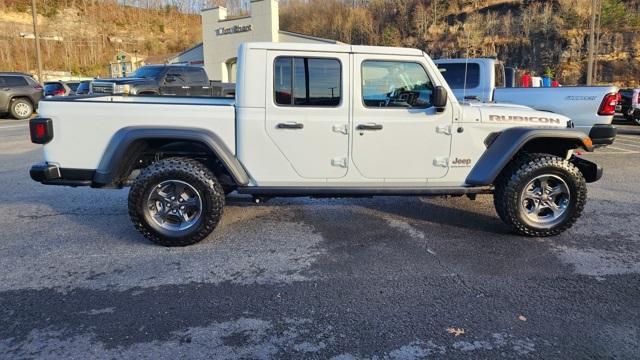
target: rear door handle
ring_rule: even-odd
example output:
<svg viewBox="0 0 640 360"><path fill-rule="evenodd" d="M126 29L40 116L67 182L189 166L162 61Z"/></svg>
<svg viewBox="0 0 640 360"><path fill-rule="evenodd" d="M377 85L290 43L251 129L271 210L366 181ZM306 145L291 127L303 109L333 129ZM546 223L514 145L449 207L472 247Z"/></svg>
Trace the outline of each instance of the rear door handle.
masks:
<svg viewBox="0 0 640 360"><path fill-rule="evenodd" d="M281 123L277 124L276 128L279 129L303 129L304 125L300 123L293 122L289 122L287 123Z"/></svg>
<svg viewBox="0 0 640 360"><path fill-rule="evenodd" d="M381 130L383 129L383 125L379 124L361 124L356 127L356 130L371 130L376 131Z"/></svg>

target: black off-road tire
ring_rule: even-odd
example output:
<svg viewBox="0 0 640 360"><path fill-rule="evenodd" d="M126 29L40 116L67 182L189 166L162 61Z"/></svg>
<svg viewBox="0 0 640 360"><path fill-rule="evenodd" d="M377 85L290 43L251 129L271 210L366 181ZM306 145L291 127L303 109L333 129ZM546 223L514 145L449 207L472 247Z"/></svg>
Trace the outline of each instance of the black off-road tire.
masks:
<svg viewBox="0 0 640 360"><path fill-rule="evenodd" d="M23 98L19 98L11 100L9 108L10 113L13 118L19 120L27 119L31 117L34 111L34 107L30 100Z"/></svg>
<svg viewBox="0 0 640 360"><path fill-rule="evenodd" d="M518 234L533 237L545 237L558 235L571 227L580 216L586 203L587 193L586 181L578 168L567 160L553 155L552 154L522 154L508 165L495 182L494 203L498 216ZM564 180L569 190L570 196L569 202L560 222L551 226L537 225L527 220L521 211L522 193L527 184L537 177L544 175L551 175L556 176Z"/></svg>
<svg viewBox="0 0 640 360"><path fill-rule="evenodd" d="M130 189L128 200L129 213L131 220L138 231L148 239L160 245L171 247L180 246L185 246L197 243L205 238L215 229L222 215L225 202L225 196L221 186L211 171L201 163L193 159L176 157L161 160L144 169L136 179ZM159 227L150 217L147 201L152 190L161 183L170 180L177 180L188 184L197 190L200 196L202 208L200 217L192 227L185 230L168 231Z"/></svg>

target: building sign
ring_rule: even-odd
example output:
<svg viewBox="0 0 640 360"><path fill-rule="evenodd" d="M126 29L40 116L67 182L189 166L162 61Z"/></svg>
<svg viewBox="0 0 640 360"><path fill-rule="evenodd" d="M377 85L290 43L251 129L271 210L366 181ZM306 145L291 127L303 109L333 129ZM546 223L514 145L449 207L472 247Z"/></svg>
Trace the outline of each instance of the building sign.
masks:
<svg viewBox="0 0 640 360"><path fill-rule="evenodd" d="M233 25L235 26L224 28L226 27L221 27L215 30L216 34L216 35L220 36L223 35L236 34L234 33L248 32L252 30L252 25L250 24L248 25Z"/></svg>

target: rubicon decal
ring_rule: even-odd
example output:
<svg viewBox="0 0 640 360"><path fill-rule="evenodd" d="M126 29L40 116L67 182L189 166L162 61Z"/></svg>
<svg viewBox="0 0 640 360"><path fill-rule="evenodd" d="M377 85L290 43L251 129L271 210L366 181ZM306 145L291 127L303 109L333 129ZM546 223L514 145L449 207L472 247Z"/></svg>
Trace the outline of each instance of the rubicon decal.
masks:
<svg viewBox="0 0 640 360"><path fill-rule="evenodd" d="M497 122L512 123L524 123L547 124L562 124L562 121L558 118L542 117L538 117L532 116L534 117L523 116L489 115L489 121Z"/></svg>

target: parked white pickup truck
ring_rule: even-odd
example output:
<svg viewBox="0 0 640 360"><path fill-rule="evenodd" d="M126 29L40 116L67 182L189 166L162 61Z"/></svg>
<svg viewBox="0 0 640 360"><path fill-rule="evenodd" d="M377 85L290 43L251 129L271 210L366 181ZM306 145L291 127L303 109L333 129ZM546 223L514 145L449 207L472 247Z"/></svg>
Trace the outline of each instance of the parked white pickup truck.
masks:
<svg viewBox="0 0 640 360"><path fill-rule="evenodd" d="M551 236L570 228L582 212L587 197L586 183L599 180L603 170L594 163L573 155L576 149L591 151L594 144L586 134L573 130L567 116L523 108L488 105L460 105L432 60L420 50L362 46L271 43L245 43L239 48L236 99L100 96L81 98L52 98L40 103L40 117L29 122L32 142L44 145L44 163L32 166L31 177L42 184L119 188L130 185L129 214L136 228L151 241L168 246L181 246L201 241L215 228L222 214L226 193L233 191L260 199L277 196L336 197L394 195L469 195L493 193L498 215L518 233L530 236Z"/></svg>
<svg viewBox="0 0 640 360"><path fill-rule="evenodd" d="M573 86L550 88L529 88L505 87L505 69L501 62L488 58L473 58L471 59L440 59L434 61L438 67L457 98L461 101L478 101L488 103L494 102L500 104L515 104L527 106L537 110L553 112L567 116L574 122L576 129L589 134L595 145L611 145L616 137L616 129L611 125L618 99L618 88L614 86L605 86L579 87Z"/></svg>

